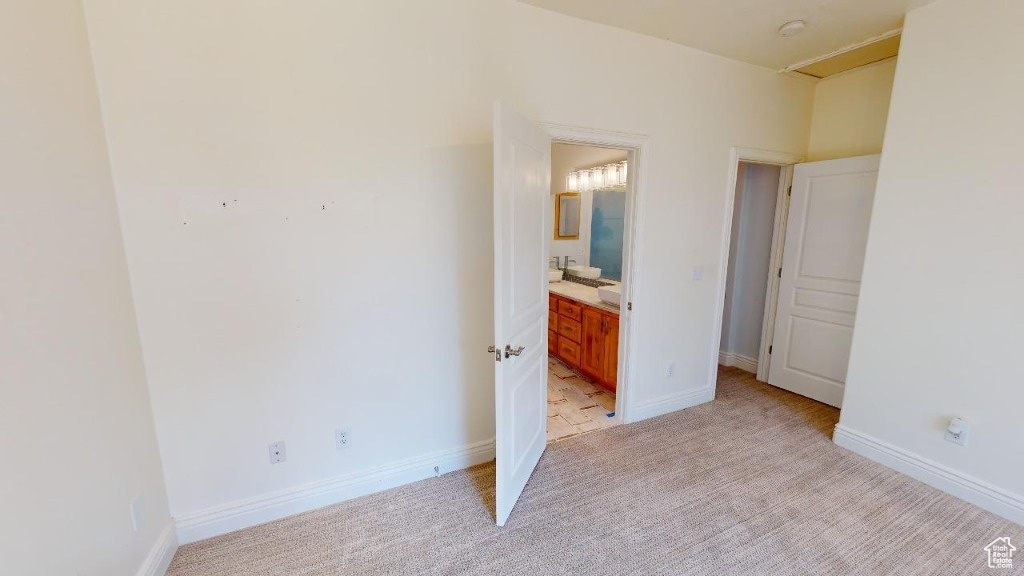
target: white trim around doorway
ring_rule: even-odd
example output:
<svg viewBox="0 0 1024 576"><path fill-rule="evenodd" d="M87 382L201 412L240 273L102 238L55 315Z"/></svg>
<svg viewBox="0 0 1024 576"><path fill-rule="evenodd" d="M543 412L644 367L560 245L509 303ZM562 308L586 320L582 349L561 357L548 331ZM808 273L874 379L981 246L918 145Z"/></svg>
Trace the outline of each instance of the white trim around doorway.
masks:
<svg viewBox="0 0 1024 576"><path fill-rule="evenodd" d="M620 309L619 355L616 394L616 420L625 424L640 419L642 415L635 414L632 398L632 386L635 369L635 338L638 330L633 314L641 276L641 242L644 219L643 207L647 180L647 162L650 152L649 138L643 135L551 124L541 124L551 136L553 143L572 144L622 149L628 152L628 180L623 253L622 302Z"/></svg>
<svg viewBox="0 0 1024 576"><path fill-rule="evenodd" d="M775 280L776 270L781 265L788 206L788 197L786 191L792 178L792 166L803 161L801 156L780 152L738 147L733 147L730 154L729 169L725 199L726 208L724 216L722 237L720 241L720 266L717 282L715 311L709 372L712 390L716 389L723 321L729 258L738 169L741 162L776 165L783 167L777 204L773 234L772 249L760 352L757 364L757 378L766 382L770 360L768 350L771 345L771 335L774 331L774 321L777 302L778 284Z"/></svg>

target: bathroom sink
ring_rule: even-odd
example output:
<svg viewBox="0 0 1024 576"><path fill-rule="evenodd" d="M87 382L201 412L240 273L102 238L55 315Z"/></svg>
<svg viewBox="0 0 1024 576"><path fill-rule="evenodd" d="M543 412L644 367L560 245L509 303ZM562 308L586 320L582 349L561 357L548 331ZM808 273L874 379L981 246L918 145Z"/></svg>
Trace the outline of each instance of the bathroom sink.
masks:
<svg viewBox="0 0 1024 576"><path fill-rule="evenodd" d="M549 269L548 278L549 282L557 282L562 280L563 274L562 270L558 269Z"/></svg>
<svg viewBox="0 0 1024 576"><path fill-rule="evenodd" d="M613 285L609 286L605 286L597 288L599 298L604 302L611 304L615 306L620 306L621 298L621 285Z"/></svg>
<svg viewBox="0 0 1024 576"><path fill-rule="evenodd" d="M599 268L577 265L568 266L568 273L574 275L588 279L596 279L600 277L601 273L601 269Z"/></svg>

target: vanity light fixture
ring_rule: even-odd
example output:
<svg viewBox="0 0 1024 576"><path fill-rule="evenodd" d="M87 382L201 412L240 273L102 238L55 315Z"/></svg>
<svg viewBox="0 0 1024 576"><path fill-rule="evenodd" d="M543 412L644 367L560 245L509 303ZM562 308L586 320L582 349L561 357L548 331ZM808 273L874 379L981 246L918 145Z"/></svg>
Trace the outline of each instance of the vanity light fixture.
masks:
<svg viewBox="0 0 1024 576"><path fill-rule="evenodd" d="M567 177L567 181L566 185L567 191L572 192L578 192L580 189L579 177L579 173L574 171L569 173Z"/></svg>
<svg viewBox="0 0 1024 576"><path fill-rule="evenodd" d="M611 188L622 187L627 184L627 161L623 161L587 169L576 170L568 174L566 180L567 191L572 192L588 191Z"/></svg>
<svg viewBox="0 0 1024 576"><path fill-rule="evenodd" d="M579 181L579 191L586 191L592 189L591 170L581 170L577 172Z"/></svg>

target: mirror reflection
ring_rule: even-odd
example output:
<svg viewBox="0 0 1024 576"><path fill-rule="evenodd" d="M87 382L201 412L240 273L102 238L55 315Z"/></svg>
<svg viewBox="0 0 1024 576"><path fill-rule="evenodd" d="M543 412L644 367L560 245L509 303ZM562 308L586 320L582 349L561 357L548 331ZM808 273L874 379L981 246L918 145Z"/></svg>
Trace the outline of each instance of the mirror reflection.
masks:
<svg viewBox="0 0 1024 576"><path fill-rule="evenodd" d="M551 213L556 218L548 224L554 235L549 256L553 263L557 259L559 268L579 268L573 274L589 278L596 273L601 281L620 282L622 273L626 202L628 186L628 154L627 150L555 142L552 146L551 175Z"/></svg>
<svg viewBox="0 0 1024 576"><path fill-rule="evenodd" d="M556 202L556 222L555 239L578 239L580 230L580 215L581 201L580 194L576 193L562 193L557 195Z"/></svg>

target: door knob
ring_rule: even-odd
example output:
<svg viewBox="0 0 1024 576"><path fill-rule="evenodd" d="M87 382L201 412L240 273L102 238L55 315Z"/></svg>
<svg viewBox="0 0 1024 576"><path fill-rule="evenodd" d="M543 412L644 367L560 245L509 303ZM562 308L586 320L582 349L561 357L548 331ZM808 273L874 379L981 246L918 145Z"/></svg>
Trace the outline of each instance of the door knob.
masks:
<svg viewBox="0 0 1024 576"><path fill-rule="evenodd" d="M505 357L508 358L511 356L519 356L524 351L525 347L523 346L519 346L513 349L510 345L506 345L505 350Z"/></svg>

